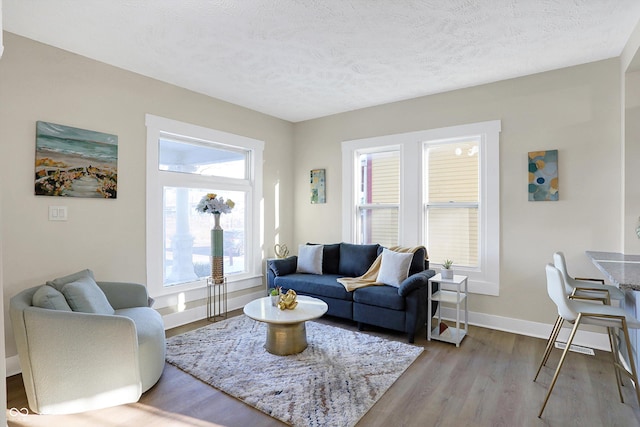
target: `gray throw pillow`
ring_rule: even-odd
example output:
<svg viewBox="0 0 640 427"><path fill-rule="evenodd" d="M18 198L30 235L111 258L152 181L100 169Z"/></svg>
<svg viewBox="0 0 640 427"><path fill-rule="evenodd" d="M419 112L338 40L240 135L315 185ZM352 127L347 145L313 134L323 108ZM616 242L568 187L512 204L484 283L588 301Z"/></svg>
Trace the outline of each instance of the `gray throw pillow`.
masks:
<svg viewBox="0 0 640 427"><path fill-rule="evenodd" d="M62 293L72 310L78 312L102 314L108 314L113 315L115 311L109 302L104 293L92 278L86 277L66 284L62 289Z"/></svg>
<svg viewBox="0 0 640 427"><path fill-rule="evenodd" d="M299 247L297 267L296 272L301 273L315 274L318 275L322 274L323 245L301 245Z"/></svg>
<svg viewBox="0 0 640 427"><path fill-rule="evenodd" d="M63 294L51 286L43 285L35 292L32 298L32 305L36 307L54 310L68 311L72 311Z"/></svg>
<svg viewBox="0 0 640 427"><path fill-rule="evenodd" d="M46 284L52 287L61 292L63 287L67 284L85 278L89 278L95 281L94 275L92 271L88 269L87 269L59 278L57 278L51 281L47 281Z"/></svg>

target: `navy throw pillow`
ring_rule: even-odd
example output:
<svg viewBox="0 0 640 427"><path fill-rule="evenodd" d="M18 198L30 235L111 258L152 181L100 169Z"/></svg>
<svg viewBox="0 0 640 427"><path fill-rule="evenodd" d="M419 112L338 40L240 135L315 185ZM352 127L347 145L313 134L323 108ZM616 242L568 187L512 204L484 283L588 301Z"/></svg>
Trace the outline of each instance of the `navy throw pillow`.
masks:
<svg viewBox="0 0 640 427"><path fill-rule="evenodd" d="M276 276L283 276L289 274L295 273L297 266L297 256L293 256L283 259L278 259L270 260L269 263L271 269Z"/></svg>
<svg viewBox="0 0 640 427"><path fill-rule="evenodd" d="M324 244L323 253L322 270L323 274L339 274L340 250L340 244L332 244L328 245ZM315 243L307 243L307 245L318 245Z"/></svg>
<svg viewBox="0 0 640 427"><path fill-rule="evenodd" d="M344 243L340 243L340 258L338 274L344 275L346 277L357 277L363 275L370 267L376 259L380 245L376 244L370 245L360 245Z"/></svg>
<svg viewBox="0 0 640 427"><path fill-rule="evenodd" d="M410 266L409 272L409 276L414 274L425 270L425 260L426 248L421 248L415 252Z"/></svg>

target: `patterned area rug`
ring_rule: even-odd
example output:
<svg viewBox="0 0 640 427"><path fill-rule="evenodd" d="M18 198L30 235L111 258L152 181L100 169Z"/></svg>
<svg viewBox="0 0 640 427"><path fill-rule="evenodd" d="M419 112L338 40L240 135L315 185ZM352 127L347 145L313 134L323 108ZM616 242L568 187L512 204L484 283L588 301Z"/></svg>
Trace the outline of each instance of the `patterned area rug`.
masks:
<svg viewBox="0 0 640 427"><path fill-rule="evenodd" d="M423 351L421 347L383 339L314 322L306 322L308 348L299 354L290 356L275 356L265 351L266 325L242 315L167 339L167 361L197 378L286 423L296 426L353 426L362 417Z"/></svg>

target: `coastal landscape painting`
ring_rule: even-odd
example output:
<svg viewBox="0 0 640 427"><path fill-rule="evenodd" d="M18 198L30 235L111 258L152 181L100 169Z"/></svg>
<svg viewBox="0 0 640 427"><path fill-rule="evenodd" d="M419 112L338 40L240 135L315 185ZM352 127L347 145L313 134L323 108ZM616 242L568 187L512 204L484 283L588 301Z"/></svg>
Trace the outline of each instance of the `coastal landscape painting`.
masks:
<svg viewBox="0 0 640 427"><path fill-rule="evenodd" d="M81 129L37 120L36 127L35 190L35 195L92 198L106 198L113 199L117 197L117 167L118 139L116 135Z"/></svg>

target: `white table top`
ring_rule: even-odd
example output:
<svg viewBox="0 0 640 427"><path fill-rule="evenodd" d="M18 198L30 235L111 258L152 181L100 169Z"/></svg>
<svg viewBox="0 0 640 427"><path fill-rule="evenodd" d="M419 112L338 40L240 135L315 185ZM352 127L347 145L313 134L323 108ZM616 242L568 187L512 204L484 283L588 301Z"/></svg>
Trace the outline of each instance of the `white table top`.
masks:
<svg viewBox="0 0 640 427"><path fill-rule="evenodd" d="M453 279L443 279L440 273L439 273L428 279L429 281L434 282L449 284L460 284L466 280L468 276L460 275L453 275Z"/></svg>
<svg viewBox="0 0 640 427"><path fill-rule="evenodd" d="M327 304L322 300L315 298L306 296L298 295L297 300L298 304L294 310L281 310L277 307L272 306L270 297L266 297L254 300L244 306L244 314L253 319L261 322L281 324L298 323L318 318L322 316L328 309Z"/></svg>

